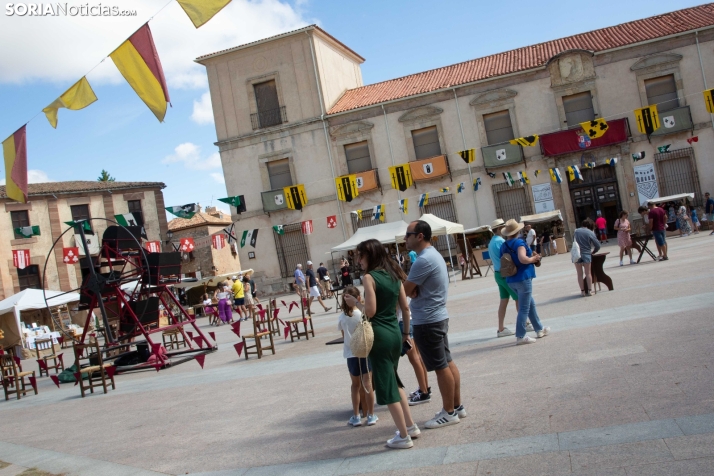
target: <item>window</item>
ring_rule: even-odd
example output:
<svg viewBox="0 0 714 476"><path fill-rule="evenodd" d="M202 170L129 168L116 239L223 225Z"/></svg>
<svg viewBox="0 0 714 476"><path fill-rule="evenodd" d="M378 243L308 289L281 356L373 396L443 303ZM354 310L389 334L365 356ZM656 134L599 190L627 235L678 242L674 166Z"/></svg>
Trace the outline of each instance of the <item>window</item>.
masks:
<svg viewBox="0 0 714 476"><path fill-rule="evenodd" d="M434 126L412 131L412 135L416 158L416 160L419 160L441 155L441 151L439 141L437 127L435 126Z"/></svg>
<svg viewBox="0 0 714 476"><path fill-rule="evenodd" d="M137 226L143 226L144 224L142 207L141 200L127 200L128 207L128 211L133 215L137 222Z"/></svg>
<svg viewBox="0 0 714 476"><path fill-rule="evenodd" d="M13 230L19 228L30 226L29 216L28 211L24 210L20 211L10 211ZM26 237L21 234L15 233L14 235L16 239L22 239Z"/></svg>
<svg viewBox="0 0 714 476"><path fill-rule="evenodd" d="M520 221L521 216L529 215L533 214L531 203L527 195L525 187L519 186L509 186L505 183L500 183L492 185L496 208L497 216L502 218L505 222L509 219L513 219Z"/></svg>
<svg viewBox="0 0 714 476"><path fill-rule="evenodd" d="M484 126L486 131L488 145L491 145L505 142L515 138L513 130L509 111L506 110L490 114L483 115Z"/></svg>
<svg viewBox="0 0 714 476"><path fill-rule="evenodd" d="M18 279L20 291L27 289L42 289L40 277L39 265L31 265L21 269L17 269Z"/></svg>
<svg viewBox="0 0 714 476"><path fill-rule="evenodd" d="M348 173L353 174L367 171L372 169L371 160L367 141L363 141L358 143L348 144L344 146L347 161Z"/></svg>
<svg viewBox="0 0 714 476"><path fill-rule="evenodd" d="M269 162L267 164L271 190L277 190L288 186L293 185L288 158L280 160Z"/></svg>
<svg viewBox="0 0 714 476"><path fill-rule="evenodd" d="M698 173L693 148L683 148L654 155L657 171L657 176L660 196L665 196L683 193L690 193L694 192L695 196L694 200L690 201L690 205L703 205L701 199L702 195L699 183Z"/></svg>
<svg viewBox="0 0 714 476"><path fill-rule="evenodd" d="M91 219L89 212L89 205L72 205L71 210L72 220L76 221L85 219L87 220ZM93 230L92 226L91 221L88 221L90 229ZM93 234L92 230L88 233Z"/></svg>
<svg viewBox="0 0 714 476"><path fill-rule="evenodd" d="M584 92L568 96L563 96L562 99L568 127L572 127L576 126L580 123L593 120L595 119L594 109L592 101L591 91Z"/></svg>
<svg viewBox="0 0 714 476"><path fill-rule="evenodd" d="M276 84L275 80L265 81L254 85L254 90L258 112L257 115L257 124L253 124L254 128L262 128L282 124L284 121L281 112L281 108L279 103Z"/></svg>
<svg viewBox="0 0 714 476"><path fill-rule="evenodd" d="M674 75L669 75L647 80L644 81L648 101L648 105L653 105L657 104L657 108L659 112L667 111L679 107L676 85Z"/></svg>

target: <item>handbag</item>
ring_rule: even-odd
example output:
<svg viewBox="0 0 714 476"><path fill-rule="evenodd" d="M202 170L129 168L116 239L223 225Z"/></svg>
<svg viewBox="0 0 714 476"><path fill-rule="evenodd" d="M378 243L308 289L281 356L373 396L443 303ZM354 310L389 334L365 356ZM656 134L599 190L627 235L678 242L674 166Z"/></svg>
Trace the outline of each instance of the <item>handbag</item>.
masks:
<svg viewBox="0 0 714 476"><path fill-rule="evenodd" d="M571 259L572 263L576 263L577 261L581 259L580 247L575 239L573 239L573 244L571 250Z"/></svg>
<svg viewBox="0 0 714 476"><path fill-rule="evenodd" d="M353 356L359 358L367 358L372 348L374 340L374 332L371 324L363 314L363 318L352 333L349 345L350 345L350 349Z"/></svg>

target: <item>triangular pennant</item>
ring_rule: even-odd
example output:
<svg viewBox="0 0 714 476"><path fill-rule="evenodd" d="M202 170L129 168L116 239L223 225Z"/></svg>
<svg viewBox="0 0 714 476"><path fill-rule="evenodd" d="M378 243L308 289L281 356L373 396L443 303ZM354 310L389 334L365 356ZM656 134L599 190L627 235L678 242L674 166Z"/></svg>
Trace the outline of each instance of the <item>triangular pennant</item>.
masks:
<svg viewBox="0 0 714 476"><path fill-rule="evenodd" d="M457 152L458 155L468 164L474 162L476 156L475 149L470 149L466 150Z"/></svg>
<svg viewBox="0 0 714 476"><path fill-rule="evenodd" d="M242 353L244 347L244 343L243 342L239 342L233 345L238 355L238 357L240 357Z"/></svg>
<svg viewBox="0 0 714 476"><path fill-rule="evenodd" d="M51 375L50 377L54 384L59 388L60 388L60 383L58 377L55 375Z"/></svg>
<svg viewBox="0 0 714 476"><path fill-rule="evenodd" d="M202 369L204 368L205 354L199 354L195 356L195 360L198 362Z"/></svg>

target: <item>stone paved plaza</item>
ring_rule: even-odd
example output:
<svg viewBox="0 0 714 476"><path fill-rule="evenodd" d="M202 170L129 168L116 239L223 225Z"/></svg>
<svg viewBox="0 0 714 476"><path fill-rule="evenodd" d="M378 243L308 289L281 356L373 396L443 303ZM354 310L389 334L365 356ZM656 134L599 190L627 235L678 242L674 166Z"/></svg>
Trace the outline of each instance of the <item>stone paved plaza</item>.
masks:
<svg viewBox="0 0 714 476"><path fill-rule="evenodd" d="M453 354L462 374L462 399L470 415L458 425L423 432L411 450L390 450L384 443L395 431L386 407L377 407L378 425L351 429L346 423L350 416L349 379L340 346L324 345L338 336L335 311L315 315L317 337L307 342L278 341L277 354L247 361L237 357L232 345L237 339L227 326L216 329L220 349L206 358L204 370L192 361L163 371L118 375L117 390L80 399L79 388L66 384L58 390L46 376L39 381L39 395L0 403L0 460L10 463L0 475L16 475L30 467L53 473L97 475L169 474L282 475L404 474L493 475L714 475L714 279L713 238L704 233L690 237L669 239L670 261L656 263L644 256L640 265L617 267L617 248L611 241L606 268L616 289L581 298L568 254L545 259L533 284L540 317L552 330L551 335L531 345L515 347L515 337L495 338L498 293L491 275L449 285L450 338ZM411 410L420 426L441 408L434 374L429 375L435 399ZM408 361L402 358L399 373L411 391L417 385ZM508 310L507 326L514 329L515 311Z"/></svg>

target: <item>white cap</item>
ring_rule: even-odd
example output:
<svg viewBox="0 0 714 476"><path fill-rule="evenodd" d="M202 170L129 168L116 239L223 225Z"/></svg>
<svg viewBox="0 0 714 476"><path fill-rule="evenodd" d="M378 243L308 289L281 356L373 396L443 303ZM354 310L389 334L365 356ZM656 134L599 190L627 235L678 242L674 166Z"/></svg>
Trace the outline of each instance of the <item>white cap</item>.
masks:
<svg viewBox="0 0 714 476"><path fill-rule="evenodd" d="M237 276L233 275L231 279L235 281L237 278Z"/></svg>
<svg viewBox="0 0 714 476"><path fill-rule="evenodd" d="M307 264L308 266L313 264L311 260L310 262L308 259Z"/></svg>

